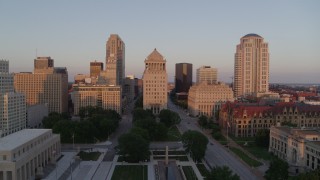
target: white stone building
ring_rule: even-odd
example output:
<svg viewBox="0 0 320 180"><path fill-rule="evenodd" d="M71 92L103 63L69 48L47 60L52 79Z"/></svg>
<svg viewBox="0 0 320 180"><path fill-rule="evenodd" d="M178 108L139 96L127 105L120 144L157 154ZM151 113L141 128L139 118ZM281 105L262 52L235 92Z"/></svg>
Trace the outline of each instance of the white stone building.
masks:
<svg viewBox="0 0 320 180"><path fill-rule="evenodd" d="M270 128L270 137L269 152L273 152L272 153L285 161L287 161L289 165L289 172L292 174L296 174L307 171L311 170L320 169L320 128L301 128L279 127L274 126Z"/></svg>
<svg viewBox="0 0 320 180"><path fill-rule="evenodd" d="M7 180L21 180L34 179L38 176L41 177L43 168L49 163L54 163L56 159L60 156L61 152L60 147L60 135L53 134L51 129L25 129L18 132L9 135L0 139L0 179Z"/></svg>
<svg viewBox="0 0 320 180"><path fill-rule="evenodd" d="M193 86L189 89L188 102L188 109L190 114L194 116L203 115L210 117L212 117L216 111L217 112L221 107L221 105L227 101L234 101L233 93L232 89L228 86L224 84L208 84L205 80L203 83L197 84Z"/></svg>

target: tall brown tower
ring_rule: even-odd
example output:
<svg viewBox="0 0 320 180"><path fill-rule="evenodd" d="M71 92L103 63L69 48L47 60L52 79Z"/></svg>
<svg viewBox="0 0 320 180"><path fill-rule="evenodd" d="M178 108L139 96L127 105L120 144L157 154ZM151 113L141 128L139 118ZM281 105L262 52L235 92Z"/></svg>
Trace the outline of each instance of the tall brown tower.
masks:
<svg viewBox="0 0 320 180"><path fill-rule="evenodd" d="M109 84L118 85L122 85L125 77L125 44L117 34L111 34L107 42L106 47L106 65L107 77L109 81Z"/></svg>

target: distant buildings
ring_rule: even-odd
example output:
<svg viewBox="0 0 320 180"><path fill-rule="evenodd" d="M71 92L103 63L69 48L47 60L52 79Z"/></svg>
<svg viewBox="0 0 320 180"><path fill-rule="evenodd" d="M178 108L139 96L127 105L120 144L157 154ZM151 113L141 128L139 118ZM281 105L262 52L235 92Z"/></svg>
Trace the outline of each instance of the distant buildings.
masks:
<svg viewBox="0 0 320 180"><path fill-rule="evenodd" d="M189 91L188 100L188 109L190 114L194 116L200 116L202 115L210 117L214 116L216 112L220 110L222 104L228 101L232 101L234 100L233 93L232 89L228 86L224 84L209 84L208 85L206 81L203 82L192 86Z"/></svg>
<svg viewBox="0 0 320 180"><path fill-rule="evenodd" d="M81 107L94 106L100 107L104 109L109 109L114 110L121 114L122 106L122 99L121 88L120 86L98 85L76 85L76 83L73 87L74 114L77 115L79 114L79 110Z"/></svg>
<svg viewBox="0 0 320 180"><path fill-rule="evenodd" d="M94 62L90 62L90 77L95 77L97 78L100 74L101 71L103 71L103 62L99 62L95 61Z"/></svg>
<svg viewBox="0 0 320 180"><path fill-rule="evenodd" d="M34 179L38 179L42 178L43 173L43 168L50 163L55 163L57 158L60 157L61 152L60 149L60 135L53 134L51 129L25 129L20 131L19 131L2 138L0 138L0 179L7 180L19 180Z"/></svg>
<svg viewBox="0 0 320 180"><path fill-rule="evenodd" d="M254 137L258 131L264 129L268 129L272 126L274 126L278 123L283 124L295 125L298 127L320 127L320 106L303 104L304 103L288 103L280 102L273 106L269 106L250 103L227 103L223 105L220 111L220 121L219 123L222 128L226 129L229 123L229 132L236 137Z"/></svg>
<svg viewBox="0 0 320 180"><path fill-rule="evenodd" d="M189 89L192 85L192 64L188 63L177 63L175 66L175 92L180 93L180 92L184 92L188 93Z"/></svg>
<svg viewBox="0 0 320 180"><path fill-rule="evenodd" d="M159 114L162 109L167 109L167 82L166 61L162 55L155 49L154 50L146 59L145 62L145 68L143 76L143 108L146 109L151 109L154 114Z"/></svg>
<svg viewBox="0 0 320 180"><path fill-rule="evenodd" d="M16 73L14 76L14 87L16 91L25 95L27 104L29 106L37 104L46 104L48 108L49 112L56 112L60 113L68 111L68 73L66 68L61 68L53 67L53 60L49 57L38 57L35 61L35 68L33 73Z"/></svg>
<svg viewBox="0 0 320 180"><path fill-rule="evenodd" d="M136 81L134 76L132 75L130 75L126 77L124 81L123 90L123 94L127 99L127 100L129 103L133 101L135 97L135 85Z"/></svg>
<svg viewBox="0 0 320 180"><path fill-rule="evenodd" d="M111 34L106 44L106 76L108 79L108 83L111 85L122 85L125 77L125 44L117 34Z"/></svg>
<svg viewBox="0 0 320 180"><path fill-rule="evenodd" d="M9 74L9 61L0 60L0 138L18 131L22 129L26 128L26 108L25 97L23 94L14 92L13 79L13 74ZM1 144L0 142L0 146L2 146Z"/></svg>
<svg viewBox="0 0 320 180"><path fill-rule="evenodd" d="M196 74L196 83L199 84L203 82L207 82L207 84L216 84L217 82L217 69L215 68L210 67L212 66L203 66L199 68L198 67Z"/></svg>
<svg viewBox="0 0 320 180"><path fill-rule="evenodd" d="M268 43L264 42L262 37L256 34L247 34L241 38L240 43L236 48L234 70L234 89L236 97L241 96L251 95L253 93L261 93L268 92L269 86L269 54Z"/></svg>
<svg viewBox="0 0 320 180"><path fill-rule="evenodd" d="M270 128L270 135L269 152L271 152L276 156L282 159L287 162L288 162L289 166L289 172L294 175L295 174L302 173L311 170L320 169L320 128L301 128L279 127L274 126Z"/></svg>

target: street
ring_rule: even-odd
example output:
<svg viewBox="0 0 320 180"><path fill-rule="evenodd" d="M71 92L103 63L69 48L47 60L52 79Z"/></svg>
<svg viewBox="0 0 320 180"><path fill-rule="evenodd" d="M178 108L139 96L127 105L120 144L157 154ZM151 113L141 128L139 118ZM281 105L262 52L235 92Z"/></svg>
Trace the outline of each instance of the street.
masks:
<svg viewBox="0 0 320 180"><path fill-rule="evenodd" d="M209 141L206 152L205 156L205 160L211 167L220 166L227 166L234 172L239 175L241 179L249 180L262 179L264 179L253 172L253 169L229 152L228 153L228 149L219 144L219 143L212 138L210 134L209 135L205 133L197 126L197 122L198 118L188 116L186 112L182 109L179 107L175 105L169 100L168 103L168 109L169 109L176 112L180 115L181 119L180 125L176 125L180 131L184 132L188 130L196 130L203 133L204 135L208 137Z"/></svg>

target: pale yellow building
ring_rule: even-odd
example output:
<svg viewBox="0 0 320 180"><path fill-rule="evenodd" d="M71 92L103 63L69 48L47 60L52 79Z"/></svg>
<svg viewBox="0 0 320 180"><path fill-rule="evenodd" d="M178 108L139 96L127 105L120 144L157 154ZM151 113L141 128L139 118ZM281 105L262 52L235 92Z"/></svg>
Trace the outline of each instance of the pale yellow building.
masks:
<svg viewBox="0 0 320 180"><path fill-rule="evenodd" d="M233 93L232 89L228 86L224 84L220 83L221 84L208 84L205 80L204 82L194 85L189 89L188 102L188 109L190 114L194 116L203 115L210 117L214 116L214 115L221 107L221 105L227 101L232 101L234 100Z"/></svg>
<svg viewBox="0 0 320 180"><path fill-rule="evenodd" d="M154 114L159 114L162 109L167 109L167 78L166 65L166 61L162 55L155 49L154 50L145 60L145 68L143 76L143 108L146 109L151 109Z"/></svg>
<svg viewBox="0 0 320 180"><path fill-rule="evenodd" d="M108 84L113 85L122 85L125 77L125 44L117 34L111 34L106 44L106 71L108 79Z"/></svg>
<svg viewBox="0 0 320 180"><path fill-rule="evenodd" d="M209 84L216 84L217 82L217 69L215 68L210 67L212 66L203 66L199 68L198 68L196 72L196 83L198 84L203 82L207 82Z"/></svg>
<svg viewBox="0 0 320 180"><path fill-rule="evenodd" d="M241 38L240 43L236 48L234 70L234 89L236 97L241 96L251 95L253 93L261 93L268 92L269 86L269 54L268 43L264 42L264 39L260 36L256 34L247 34Z"/></svg>
<svg viewBox="0 0 320 180"><path fill-rule="evenodd" d="M49 112L56 112L60 113L68 111L68 73L66 68L55 68L53 67L37 69L35 65L34 73L28 72L30 73L18 73L14 74L14 85L15 91L24 94L26 98L26 102L28 106L39 104L46 104L48 108Z"/></svg>
<svg viewBox="0 0 320 180"><path fill-rule="evenodd" d="M269 152L271 152L275 155L289 163L289 171L292 175L311 170L320 169L320 128L300 128L280 127L274 126L270 128L270 137Z"/></svg>
<svg viewBox="0 0 320 180"><path fill-rule="evenodd" d="M79 114L79 110L81 107L94 106L102 107L104 109L109 109L114 110L121 114L122 106L122 102L121 87L119 86L97 85L78 85L74 84L73 87L74 93L73 91L74 110L74 114L77 115Z"/></svg>

